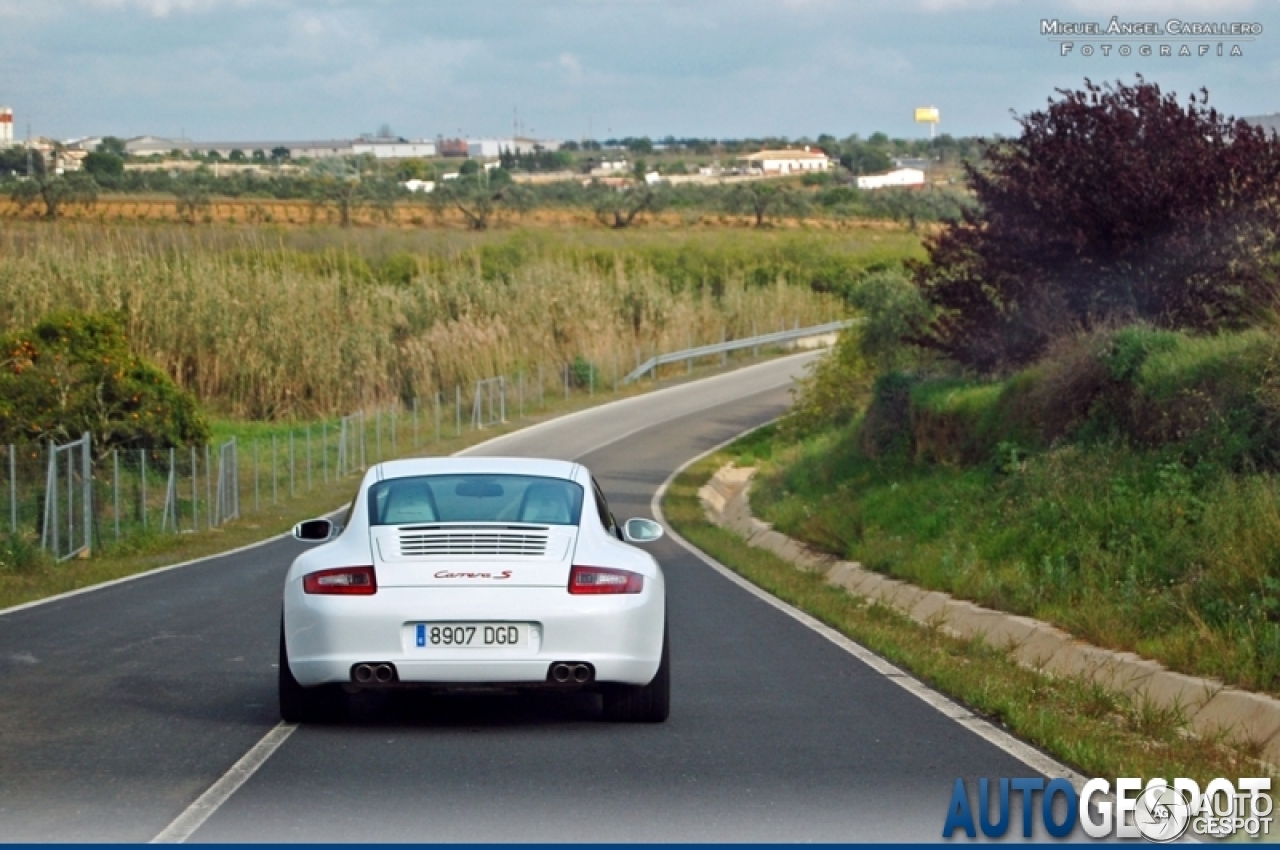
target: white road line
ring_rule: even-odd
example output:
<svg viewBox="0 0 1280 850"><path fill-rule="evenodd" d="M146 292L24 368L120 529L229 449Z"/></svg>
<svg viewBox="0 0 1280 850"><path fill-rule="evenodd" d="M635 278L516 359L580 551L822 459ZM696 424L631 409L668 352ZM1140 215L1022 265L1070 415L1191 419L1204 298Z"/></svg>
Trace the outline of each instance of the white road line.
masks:
<svg viewBox="0 0 1280 850"><path fill-rule="evenodd" d="M272 729L218 780L149 843L183 843L246 782L287 739L298 727L294 724L287 724L282 722Z"/></svg>
<svg viewBox="0 0 1280 850"><path fill-rule="evenodd" d="M947 717L1043 775L1053 778L1061 777L1067 779L1079 793L1087 779L1039 750L1004 731L920 681L873 652L807 614L761 589L700 550L673 530L662 514L661 501L670 485L686 468L765 425L761 425L740 434L710 449L682 464L658 489L651 502L652 515L662 523L673 540L710 567L743 589L816 632Z"/></svg>
<svg viewBox="0 0 1280 850"><path fill-rule="evenodd" d="M286 740L298 726L292 724L280 723L270 731L203 794L153 839L151 843L182 843L189 837L231 797ZM610 406L606 405L590 408L496 437L456 453L462 455L486 445L554 423L562 423L567 419L600 410ZM83 589L9 610L16 610L137 578L196 563L219 555L214 555ZM639 432L666 423L668 419L644 426L593 447L587 454ZM645 399L688 385L680 385L644 395ZM243 551L271 541L267 540L243 547L232 552ZM699 412L708 408L684 412L673 419ZM774 360L759 365L763 366L778 362ZM789 384L790 380L776 386ZM280 535L270 540L287 536ZM734 374L745 370L735 370Z"/></svg>

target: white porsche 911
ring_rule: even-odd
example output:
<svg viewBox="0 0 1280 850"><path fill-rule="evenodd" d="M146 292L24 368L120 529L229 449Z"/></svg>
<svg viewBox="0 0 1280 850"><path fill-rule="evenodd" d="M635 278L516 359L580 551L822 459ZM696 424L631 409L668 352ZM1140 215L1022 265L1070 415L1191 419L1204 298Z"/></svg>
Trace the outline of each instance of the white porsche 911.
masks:
<svg viewBox="0 0 1280 850"><path fill-rule="evenodd" d="M349 694L365 689L434 688L445 690L492 687L595 690L601 694L606 719L660 723L668 717L670 682L664 576L654 558L630 544L661 537L661 525L638 517L618 527L600 489L584 466L566 461L506 458L432 458L384 462L367 471L342 528L323 518L300 523L293 532L300 540L325 541L296 558L286 578L280 643L279 694L282 719L299 723L333 716Z"/></svg>

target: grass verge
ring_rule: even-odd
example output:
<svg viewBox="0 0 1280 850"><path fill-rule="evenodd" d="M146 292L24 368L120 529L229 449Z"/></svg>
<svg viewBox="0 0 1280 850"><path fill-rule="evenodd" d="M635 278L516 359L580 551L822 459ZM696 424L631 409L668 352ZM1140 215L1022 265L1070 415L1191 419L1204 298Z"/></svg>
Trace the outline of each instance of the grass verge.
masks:
<svg viewBox="0 0 1280 850"><path fill-rule="evenodd" d="M769 552L751 546L736 535L707 521L696 492L725 463L748 457L760 447L749 438L690 466L671 483L662 508L670 524L693 544L761 588L827 624L1082 773L1093 776L1190 776L1203 784L1213 777L1255 775L1261 770L1254 751L1233 746L1223 740L1187 736L1184 719L1076 679L1051 677L1019 666L1003 652L978 641L959 640L827 584L820 575L803 572Z"/></svg>
<svg viewBox="0 0 1280 850"><path fill-rule="evenodd" d="M0 610L24 603L158 568L221 553L289 531L299 520L328 513L349 502L360 479L355 475L322 485L316 476L311 490L300 486L293 498L283 493L275 505L265 496L259 509L217 528L176 534L156 531L128 536L122 542L101 544L90 558L54 563L29 535L0 533ZM444 456L498 436L580 410L746 366L745 355L725 365L701 366L657 383L641 382L612 391L601 389L590 395L576 390L568 400L549 394L544 407L519 420L515 416L503 425L477 430L469 429L403 452L400 456ZM222 440L230 436L259 439L298 430L298 423L270 424L220 422L215 429ZM782 349L764 349L757 363L784 353ZM250 503L246 494L241 500L246 512Z"/></svg>

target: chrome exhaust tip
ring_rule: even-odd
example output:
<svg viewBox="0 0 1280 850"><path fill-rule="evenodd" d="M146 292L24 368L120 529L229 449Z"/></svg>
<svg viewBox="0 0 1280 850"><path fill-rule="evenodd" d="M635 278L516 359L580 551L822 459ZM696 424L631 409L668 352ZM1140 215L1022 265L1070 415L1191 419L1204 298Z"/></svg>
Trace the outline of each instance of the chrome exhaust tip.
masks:
<svg viewBox="0 0 1280 850"><path fill-rule="evenodd" d="M551 676L553 680L559 683L566 683L571 679L573 674L570 665L563 663L555 663L551 669Z"/></svg>
<svg viewBox="0 0 1280 850"><path fill-rule="evenodd" d="M589 665L585 664L575 664L572 669L572 677L575 682L580 684L588 682L592 676L592 671Z"/></svg>
<svg viewBox="0 0 1280 850"><path fill-rule="evenodd" d="M352 678L358 683L364 684L372 681L375 677L375 672L372 666L366 663L362 663L356 665L353 669Z"/></svg>
<svg viewBox="0 0 1280 850"><path fill-rule="evenodd" d="M373 668L373 673L374 677L378 683L390 683L395 677L395 668L390 664L385 663L377 665Z"/></svg>

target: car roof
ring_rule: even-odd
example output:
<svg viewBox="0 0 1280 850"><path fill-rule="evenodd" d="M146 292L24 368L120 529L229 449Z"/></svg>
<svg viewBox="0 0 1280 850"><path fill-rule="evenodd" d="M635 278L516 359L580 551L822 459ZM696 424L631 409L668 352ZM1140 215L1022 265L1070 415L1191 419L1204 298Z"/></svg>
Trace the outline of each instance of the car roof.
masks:
<svg viewBox="0 0 1280 850"><path fill-rule="evenodd" d="M383 462L375 467L378 480L426 475L465 474L495 475L500 474L538 476L574 480L580 467L577 463L562 460L518 457L438 457L402 459Z"/></svg>

